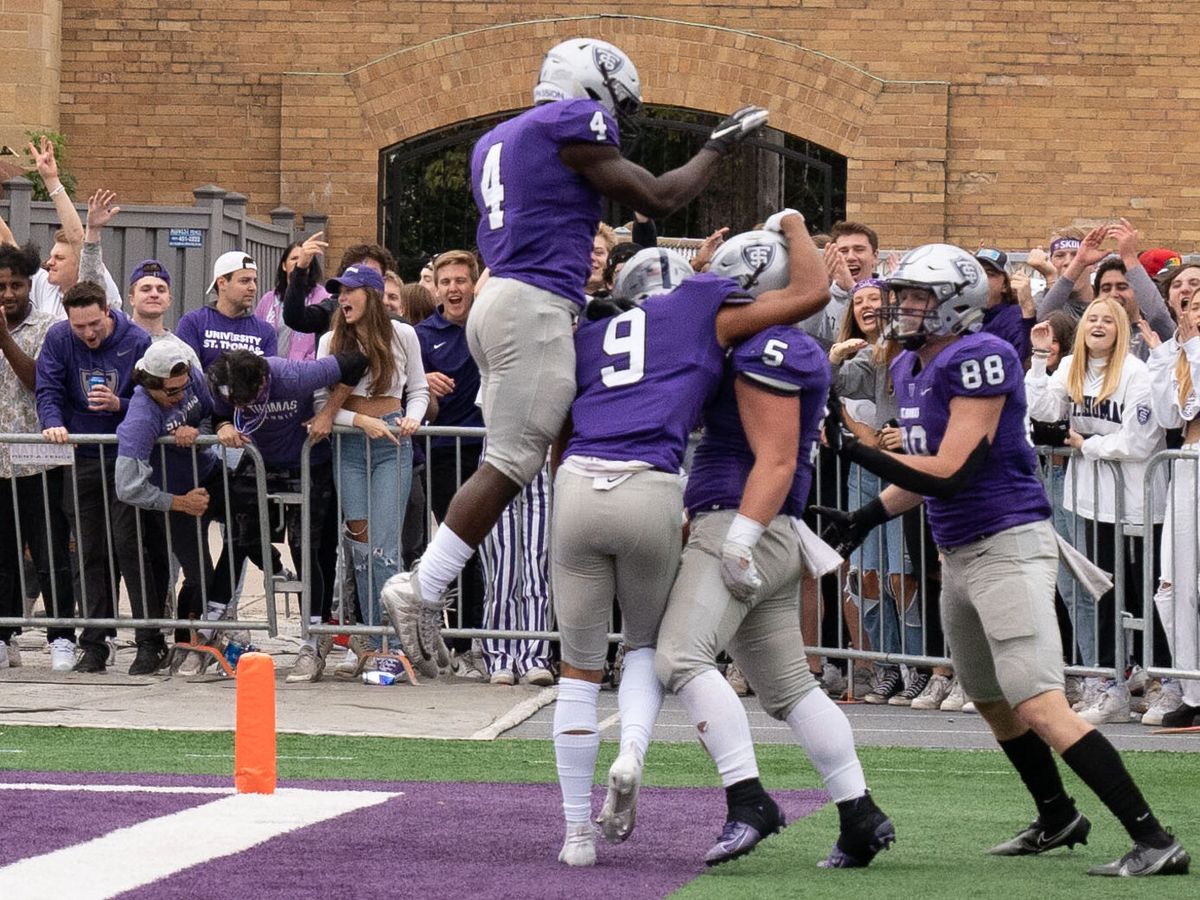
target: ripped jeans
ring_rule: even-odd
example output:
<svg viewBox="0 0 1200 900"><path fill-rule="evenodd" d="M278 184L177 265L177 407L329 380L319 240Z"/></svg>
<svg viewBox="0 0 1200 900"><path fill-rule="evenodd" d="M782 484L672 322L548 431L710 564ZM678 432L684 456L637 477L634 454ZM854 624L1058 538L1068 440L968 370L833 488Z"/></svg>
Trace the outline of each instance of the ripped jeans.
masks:
<svg viewBox="0 0 1200 900"><path fill-rule="evenodd" d="M399 446L384 438L367 440L364 433L357 431L339 435L340 444L333 447L339 482L338 487L343 519L348 522L364 519L368 524L369 541L364 543L351 537L352 560L363 624L376 625L381 623L379 596L383 584L400 570L401 560L400 538L412 477L412 444L410 438L401 437ZM403 416L397 411L382 418L391 426ZM382 644L379 636L371 636L372 646L377 649Z"/></svg>

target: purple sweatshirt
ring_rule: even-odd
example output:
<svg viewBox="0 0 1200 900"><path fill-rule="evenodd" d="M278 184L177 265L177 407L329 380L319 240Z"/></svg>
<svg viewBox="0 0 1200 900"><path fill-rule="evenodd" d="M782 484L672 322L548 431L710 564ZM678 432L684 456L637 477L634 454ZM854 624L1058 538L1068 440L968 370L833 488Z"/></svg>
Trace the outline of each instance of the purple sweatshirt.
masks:
<svg viewBox="0 0 1200 900"><path fill-rule="evenodd" d="M49 330L37 361L36 401L41 428L64 427L72 434L113 434L124 417L134 386L132 380L133 367L152 343L150 336L120 311L109 309L114 328L109 337L93 350L76 337L67 321L56 322ZM87 400L92 378L100 378L121 400L121 411L91 410ZM100 454L97 445L82 445L76 450L80 456L95 457ZM114 458L109 451L105 458Z"/></svg>
<svg viewBox="0 0 1200 900"><path fill-rule="evenodd" d="M248 350L260 356L276 356L277 336L274 328L252 314L231 319L210 306L188 312L178 321L175 334L194 349L206 370L222 352L230 350Z"/></svg>
<svg viewBox="0 0 1200 900"><path fill-rule="evenodd" d="M334 386L342 377L337 357L331 356L316 360L289 360L273 357L267 359L269 370L267 400L238 409L240 418L233 423L251 438L267 465L294 469L300 466L301 450L309 434L302 424L313 417L313 397L318 388ZM213 396L213 411L218 417L231 418L235 412L228 402L219 396ZM312 463L324 462L330 458L329 441L323 441L312 448L310 459Z"/></svg>

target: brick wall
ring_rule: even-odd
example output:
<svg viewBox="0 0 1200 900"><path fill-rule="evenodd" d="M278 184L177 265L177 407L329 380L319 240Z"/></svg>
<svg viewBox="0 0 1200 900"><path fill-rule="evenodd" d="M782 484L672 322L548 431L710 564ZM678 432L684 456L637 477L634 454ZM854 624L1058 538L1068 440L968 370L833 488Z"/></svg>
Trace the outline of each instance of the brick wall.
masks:
<svg viewBox="0 0 1200 900"><path fill-rule="evenodd" d="M60 71L59 38L62 0L0 0L0 130L0 145L8 145L19 153L26 142L26 130L55 130L59 123L59 85Z"/></svg>
<svg viewBox="0 0 1200 900"><path fill-rule="evenodd" d="M875 224L889 246L943 238L973 246L980 238L1014 248L1042 240L1053 225L1126 214L1141 226L1145 241L1200 250L1200 213L1191 203L1200 179L1200 147L1191 138L1200 115L1200 70L1185 64L1193 24L1168 0L1076 2L1038 0L737 0L721 5L666 1L656 8L661 20L634 18L646 6L622 0L571 4L576 18L533 22L559 15L561 4L307 0L124 0L63 0L61 126L73 141L82 188L111 185L131 202L187 202L192 187L209 181L250 194L251 209L260 214L277 205L328 210L335 245L374 233L378 150L385 145L467 117L524 105L543 50L559 38L592 33L620 43L637 62L650 102L677 103L723 113L747 101L770 106L773 124L849 156L848 214Z"/></svg>

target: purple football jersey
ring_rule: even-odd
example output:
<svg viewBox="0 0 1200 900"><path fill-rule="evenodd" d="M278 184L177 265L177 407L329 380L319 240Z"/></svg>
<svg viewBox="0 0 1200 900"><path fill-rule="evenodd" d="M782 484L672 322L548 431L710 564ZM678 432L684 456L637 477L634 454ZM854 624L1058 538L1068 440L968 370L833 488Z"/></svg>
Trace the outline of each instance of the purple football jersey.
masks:
<svg viewBox="0 0 1200 900"><path fill-rule="evenodd" d="M946 432L952 398L1006 396L997 431L987 458L964 490L950 500L927 498L926 509L936 543L943 547L957 547L1015 526L1048 518L1051 510L1038 474L1035 450L1028 437L1023 368L1011 343L991 334L979 333L962 337L939 353L925 368L917 372L919 359L914 351L901 352L891 367L906 453L935 456Z"/></svg>
<svg viewBox="0 0 1200 900"><path fill-rule="evenodd" d="M574 429L564 456L582 455L617 461L642 461L669 473L678 473L689 435L721 377L725 352L716 339L715 317L725 302L749 302L751 298L743 293L735 282L709 273L692 277L670 293L648 297L642 305L622 314L597 321L581 320L576 335L576 375L578 390L571 412Z"/></svg>
<svg viewBox="0 0 1200 900"><path fill-rule="evenodd" d="M800 432L796 470L791 489L779 514L799 517L804 511L812 480L820 427L825 411L832 371L826 354L814 339L796 327L776 326L766 329L737 347L730 357L716 397L704 414L705 433L695 455L684 498L689 515L720 509L736 509L740 504L743 491L755 458L744 433L734 391L735 380L740 377L773 391L800 396Z"/></svg>
<svg viewBox="0 0 1200 900"><path fill-rule="evenodd" d="M148 462L152 469L151 484L169 493L183 494L204 482L218 459L213 446L196 448L196 476L192 468L192 449L169 445L162 447L156 446L157 438L173 435L177 428L187 426L199 428L201 424L212 413L212 402L203 374L193 369L184 392L177 405L167 408L159 406L142 386L136 387L124 420L117 430L119 456ZM166 464L165 480L163 470L164 459Z"/></svg>
<svg viewBox="0 0 1200 900"><path fill-rule="evenodd" d="M601 195L590 183L560 160L559 151L564 145L582 143L620 146L617 124L601 104L591 99L570 99L539 105L489 131L475 144L471 162L472 191L481 216L476 239L482 257L492 276L510 277L584 305L584 285L591 269L590 253L601 216Z"/></svg>

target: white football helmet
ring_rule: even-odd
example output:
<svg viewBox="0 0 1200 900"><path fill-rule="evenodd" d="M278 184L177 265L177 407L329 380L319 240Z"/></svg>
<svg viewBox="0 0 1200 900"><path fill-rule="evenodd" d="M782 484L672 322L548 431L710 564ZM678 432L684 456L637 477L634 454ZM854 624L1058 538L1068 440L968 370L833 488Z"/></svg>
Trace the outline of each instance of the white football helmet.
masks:
<svg viewBox="0 0 1200 900"><path fill-rule="evenodd" d="M936 243L919 246L905 254L896 269L886 280L889 290L884 304L879 310L884 336L913 345L930 336L975 333L981 328L989 293L987 276L980 262L971 254L953 245ZM936 298L936 306L920 313L901 310L901 295L906 287L929 290Z"/></svg>
<svg viewBox="0 0 1200 900"><path fill-rule="evenodd" d="M640 250L624 264L614 284L613 294L616 298L630 301L639 306L650 296L668 293L695 274L691 264L677 251L665 248L654 247Z"/></svg>
<svg viewBox="0 0 1200 900"><path fill-rule="evenodd" d="M614 45L597 39L577 38L553 46L545 56L533 94L534 104L572 98L590 98L599 102L614 116L632 116L641 108L641 92L638 72L629 57Z"/></svg>
<svg viewBox="0 0 1200 900"><path fill-rule="evenodd" d="M717 250L711 260L709 272L734 280L749 294L756 297L765 292L785 288L789 281L788 251L787 242L779 232L758 230L741 233L725 241Z"/></svg>

